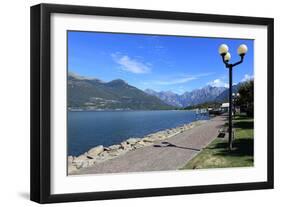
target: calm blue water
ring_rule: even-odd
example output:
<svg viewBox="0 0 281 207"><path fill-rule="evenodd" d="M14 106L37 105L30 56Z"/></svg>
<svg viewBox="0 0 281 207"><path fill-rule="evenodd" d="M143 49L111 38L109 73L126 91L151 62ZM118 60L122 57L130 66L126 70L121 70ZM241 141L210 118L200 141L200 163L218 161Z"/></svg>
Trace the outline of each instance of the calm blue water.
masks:
<svg viewBox="0 0 281 207"><path fill-rule="evenodd" d="M68 155L72 155L76 156L85 152L91 148L98 145L108 146L122 142L122 141L131 137L142 137L148 134L169 128L171 128L200 119L208 119L208 116L199 116L193 111L110 111L106 112L68 112Z"/></svg>

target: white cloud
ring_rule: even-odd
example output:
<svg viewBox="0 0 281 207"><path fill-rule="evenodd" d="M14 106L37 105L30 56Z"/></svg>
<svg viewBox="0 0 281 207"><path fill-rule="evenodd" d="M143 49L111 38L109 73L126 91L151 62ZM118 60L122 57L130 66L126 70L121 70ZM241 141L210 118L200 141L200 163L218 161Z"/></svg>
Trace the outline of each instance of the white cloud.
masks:
<svg viewBox="0 0 281 207"><path fill-rule="evenodd" d="M149 64L143 63L126 55L121 55L118 53L114 53L116 54L112 54L113 60L117 63L122 66L122 70L137 74L141 74L148 73L152 70L151 69L149 66Z"/></svg>
<svg viewBox="0 0 281 207"><path fill-rule="evenodd" d="M255 77L253 75L245 74L242 80L240 81L243 82L248 81L253 79Z"/></svg>
<svg viewBox="0 0 281 207"><path fill-rule="evenodd" d="M188 75L182 75L184 74L177 76L179 77L174 78L170 78L167 80L161 81L163 80L159 81L155 81L154 83L160 85L170 85L181 84L186 83L191 81L196 80L201 77L208 76L212 74L213 73L200 73L202 74Z"/></svg>
<svg viewBox="0 0 281 207"><path fill-rule="evenodd" d="M229 87L227 86L229 85L222 80L220 79L216 79L212 81L207 83L209 85L213 87Z"/></svg>
<svg viewBox="0 0 281 207"><path fill-rule="evenodd" d="M197 79L196 77L192 76L188 77L175 79L164 81L157 81L154 83L161 85L169 85L180 84L184 83Z"/></svg>

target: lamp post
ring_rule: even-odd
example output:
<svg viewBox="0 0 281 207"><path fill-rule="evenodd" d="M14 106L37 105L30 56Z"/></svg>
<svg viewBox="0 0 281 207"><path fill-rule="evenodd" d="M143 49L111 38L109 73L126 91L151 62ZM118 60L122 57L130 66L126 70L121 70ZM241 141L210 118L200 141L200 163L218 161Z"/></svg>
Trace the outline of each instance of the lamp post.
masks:
<svg viewBox="0 0 281 207"><path fill-rule="evenodd" d="M240 94L238 93L232 93L233 103L233 109L234 107L233 115L235 119L236 111L236 105L237 101L240 96Z"/></svg>
<svg viewBox="0 0 281 207"><path fill-rule="evenodd" d="M229 118L229 127L228 131L229 135L229 146L228 144L229 150L232 150L232 144L233 140L232 135L232 71L233 67L234 67L242 63L244 59L244 57L248 49L246 45L243 44L238 47L237 52L240 57L240 61L236 62L237 63L230 64L229 62L231 58L231 54L228 52L229 50L228 46L226 44L222 44L219 48L219 54L221 55L223 63L225 64L225 67L229 69Z"/></svg>

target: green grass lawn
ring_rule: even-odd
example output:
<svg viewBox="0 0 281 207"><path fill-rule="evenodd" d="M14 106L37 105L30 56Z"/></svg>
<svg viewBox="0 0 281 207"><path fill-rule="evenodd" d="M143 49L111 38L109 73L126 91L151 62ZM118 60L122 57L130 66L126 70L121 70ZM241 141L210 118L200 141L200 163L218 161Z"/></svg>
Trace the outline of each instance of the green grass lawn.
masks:
<svg viewBox="0 0 281 207"><path fill-rule="evenodd" d="M233 125L235 129L235 139L233 143L233 150L231 151L228 150L228 134L226 134L226 138L217 138L212 142L197 155L186 164L182 169L195 169L214 168L237 167L244 167L253 166L254 164L253 152L254 148L253 131L253 119L245 116L237 116L233 121Z"/></svg>

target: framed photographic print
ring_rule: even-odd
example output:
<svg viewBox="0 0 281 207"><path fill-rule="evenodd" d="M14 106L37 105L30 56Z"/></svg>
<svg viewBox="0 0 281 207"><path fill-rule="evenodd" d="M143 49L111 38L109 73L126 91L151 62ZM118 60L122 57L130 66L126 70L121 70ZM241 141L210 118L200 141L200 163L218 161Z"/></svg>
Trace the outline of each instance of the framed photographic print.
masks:
<svg viewBox="0 0 281 207"><path fill-rule="evenodd" d="M31 6L31 200L42 203L94 200L216 192L273 188L273 19L269 18L217 15L144 10L46 4Z"/></svg>

